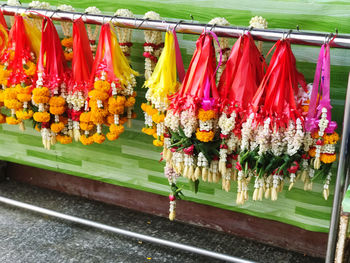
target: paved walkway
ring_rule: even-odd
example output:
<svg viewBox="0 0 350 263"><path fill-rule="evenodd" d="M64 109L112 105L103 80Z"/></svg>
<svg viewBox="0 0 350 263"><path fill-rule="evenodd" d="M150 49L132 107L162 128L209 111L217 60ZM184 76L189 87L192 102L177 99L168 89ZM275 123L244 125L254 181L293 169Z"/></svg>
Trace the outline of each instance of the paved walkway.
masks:
<svg viewBox="0 0 350 263"><path fill-rule="evenodd" d="M84 263L101 262L105 263L114 262L183 262L221 262L209 258L164 247L83 226L44 216L0 204L0 263L45 262L75 262ZM97 202L44 189L12 182L0 182L0 195L6 197L25 202L68 214L118 227L136 232L200 247L260 262L324 262L320 259L307 257L303 255L268 246L214 231L177 222L171 222L167 219Z"/></svg>

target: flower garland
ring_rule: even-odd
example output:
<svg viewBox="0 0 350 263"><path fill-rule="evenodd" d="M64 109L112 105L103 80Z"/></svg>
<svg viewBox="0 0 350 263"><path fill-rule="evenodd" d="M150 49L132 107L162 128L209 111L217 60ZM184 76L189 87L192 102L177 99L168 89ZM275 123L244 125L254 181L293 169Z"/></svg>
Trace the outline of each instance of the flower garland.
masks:
<svg viewBox="0 0 350 263"><path fill-rule="evenodd" d="M35 57L33 50L29 41L30 38L27 31L24 18L21 16L15 16L14 20L14 24L10 32L10 37L7 49L2 55L1 62L3 65L2 74L4 106L10 109L11 115L5 119L7 124L15 125L19 124L22 131L24 128L23 121L29 119L33 116L33 111L31 108L31 92L32 88L31 85L36 72ZM31 27L32 33L36 31L33 27ZM2 32L6 37L6 31ZM9 78L6 80L3 78Z"/></svg>
<svg viewBox="0 0 350 263"><path fill-rule="evenodd" d="M125 130L120 121L120 116L123 115L125 107L130 109L135 102L133 88L136 84L135 76L139 74L132 70L118 43L116 34L112 25L108 23L102 26L98 47L92 71L92 75L94 79L94 89L89 92L89 104L91 111L90 121L96 125L96 132L93 136L94 143L101 143L105 140L105 136L102 132L102 124L106 123L109 127L109 131L106 136L110 140L114 140L118 139L120 134ZM126 117L133 117L128 109Z"/></svg>
<svg viewBox="0 0 350 263"><path fill-rule="evenodd" d="M88 92L90 89L90 84L89 80L91 72L93 61L93 57L88 36L82 18L78 18L73 23L73 47L76 51L72 63L73 82L71 88L68 95L66 99L68 104L68 119L72 120L73 130L73 136L75 141L79 141L81 139L80 128L83 127L82 130L87 131L88 136L88 131L92 129L88 123L90 117L83 118L83 123L81 126L79 123L80 116L84 110L86 100L88 96Z"/></svg>
<svg viewBox="0 0 350 263"><path fill-rule="evenodd" d="M221 38L219 39L220 47L215 43L214 43L217 56L217 60L219 63L220 57L220 51L221 49L222 57L222 62L218 70L217 75L217 80L219 80L224 69L228 58L230 53L229 42L229 38ZM230 24L225 18L221 17L217 17L210 20L208 24L221 26L230 26Z"/></svg>
<svg viewBox="0 0 350 263"><path fill-rule="evenodd" d="M48 10L52 8L51 7L49 3L47 2L33 1L27 5L31 8L38 9L44 9ZM35 16L34 18L34 22L36 25L36 26L40 28L42 23L42 17L38 16Z"/></svg>
<svg viewBox="0 0 350 263"><path fill-rule="evenodd" d="M144 50L143 56L145 57L145 79L148 80L151 76L156 64L158 60L158 58L161 53L162 48L164 45L162 42L162 36L161 32L157 31L145 30L144 33L145 37ZM161 18L159 14L153 11L149 11L144 15L143 19L157 20L161 20Z"/></svg>
<svg viewBox="0 0 350 263"><path fill-rule="evenodd" d="M220 143L216 135L217 109L218 93L215 82L216 64L215 49L214 49L212 33L203 32L197 41L196 46L196 50L192 58L190 65L180 89L172 97L171 104L164 120L166 131L164 135L164 147L163 156L166 161L166 166L177 174L182 175L192 181L198 186L199 178L212 178L212 172L215 170L213 162L217 162L217 148ZM196 66L197 63L204 66L199 69ZM174 200L170 200L171 208Z"/></svg>
<svg viewBox="0 0 350 263"><path fill-rule="evenodd" d="M153 73L151 77L145 82L144 86L150 90L146 92L150 95L148 103L143 103L141 107L144 111L145 117L145 126L141 131L147 134L151 135L156 139L152 142L156 146L163 146L165 129L164 123L166 111L169 105L168 97L172 95L177 91L179 84L177 81L176 66L176 46L175 44L176 38L174 37L176 33L167 31L165 37L165 45L161 55Z"/></svg>
<svg viewBox="0 0 350 263"><path fill-rule="evenodd" d="M132 34L133 30L132 29L116 27L119 44L123 52L126 57L130 57L130 51L133 44L132 41ZM135 18L135 15L128 9L118 9L115 13L114 15L117 16L122 17Z"/></svg>
<svg viewBox="0 0 350 263"><path fill-rule="evenodd" d="M61 41L61 43L64 48L64 55L66 60L68 61L72 61L73 59L73 41L71 28L72 22L62 21L60 23L64 37ZM74 8L70 5L63 4L63 5L58 6L57 9L58 10L69 12L75 12L75 8Z"/></svg>
<svg viewBox="0 0 350 263"><path fill-rule="evenodd" d="M260 16L256 16L252 17L249 23L249 24L251 28L262 29L267 29L268 27L268 23L265 18L264 18ZM263 42L262 41L258 41L257 46L260 52L262 52L262 46Z"/></svg>
<svg viewBox="0 0 350 263"><path fill-rule="evenodd" d="M96 50L96 42L98 35L98 31L99 33L100 26L96 25L94 31L89 23L88 25L87 23L87 31L90 42L91 48L94 53ZM85 13L90 14L100 15L101 13L101 12L96 6L92 6L85 9Z"/></svg>
<svg viewBox="0 0 350 263"><path fill-rule="evenodd" d="M312 185L310 181L318 176L322 176L324 179L324 184L323 197L327 200L329 196L329 186L332 174L331 169L332 163L336 161L335 145L339 139L339 135L335 130L337 127L337 123L331 120L330 89L330 50L329 43L325 43L321 48L315 73L314 83L312 88L309 109L306 121L306 131L311 135L308 152L309 157L305 161L305 169L310 172L305 174L304 180L308 183L307 190L311 190Z"/></svg>
<svg viewBox="0 0 350 263"><path fill-rule="evenodd" d="M246 198L246 181L250 181L253 176L255 176L255 199L262 200L262 190L265 189L265 197L271 197L271 200L277 200L278 192L282 191L284 182L284 178L289 176L291 188L295 181L296 172L299 168L299 164L303 152L304 132L303 122L304 122L301 105L298 103L300 91L298 83L306 90L306 84L303 77L297 70L295 64L295 59L291 51L290 42L285 39L281 39L275 44L276 50L273 56L269 67L259 87L252 100L252 105L250 109L251 114L242 126L242 132L241 151L239 161L240 168L238 175L239 185L241 179L241 186L239 186L239 195L237 198L237 203L243 203ZM279 78L279 82L275 81Z"/></svg>
<svg viewBox="0 0 350 263"><path fill-rule="evenodd" d="M63 115L66 111L67 107L66 103L67 89L70 85L70 71L67 66L61 46L59 37L55 27L51 19L44 16L43 18L42 31L42 41L38 63L38 69L36 85L35 89L33 91L33 100L38 106L38 111L34 113L33 117L35 121L39 123L39 127L42 137L43 144L46 149L48 149L58 141L62 144L67 144L72 142L72 136L68 133L71 128L71 123L64 118Z"/></svg>
<svg viewBox="0 0 350 263"><path fill-rule="evenodd" d="M238 193L237 197L238 203L242 202L240 193L247 178L243 178L242 170L237 173L237 169L230 169L237 165L237 159L240 148L246 150L249 137L250 118L247 124L242 126L242 123L249 118L248 111L249 101L251 101L263 77L264 73L263 69L265 65L264 59L255 45L252 35L248 32L237 40L233 47L225 69L220 79L219 84L220 97L221 101L221 106L219 122L221 143L220 148L219 171L222 176L222 188L228 192L230 188L230 181L238 178ZM244 191L244 196L248 195ZM239 164L237 167L240 168Z"/></svg>

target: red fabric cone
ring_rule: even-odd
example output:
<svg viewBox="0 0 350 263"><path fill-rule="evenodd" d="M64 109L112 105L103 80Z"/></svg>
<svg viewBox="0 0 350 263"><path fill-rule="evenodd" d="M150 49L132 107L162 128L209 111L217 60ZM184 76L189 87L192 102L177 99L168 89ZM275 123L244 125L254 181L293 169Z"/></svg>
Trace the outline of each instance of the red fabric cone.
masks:
<svg viewBox="0 0 350 263"><path fill-rule="evenodd" d="M214 101L218 101L219 97L215 82L215 76L216 62L215 51L213 43L213 38L210 34L202 33L196 43L196 49L191 60L190 64L183 82L179 90L172 98L172 104L170 107L176 111L180 111L192 108L195 111L204 105L210 104L210 106L214 106Z"/></svg>
<svg viewBox="0 0 350 263"><path fill-rule="evenodd" d="M80 18L75 20L73 24L73 48L74 54L72 64L73 82L72 88L73 88L72 92L74 93L80 91L87 93L89 89L89 83L93 61L93 57L88 37L83 20Z"/></svg>
<svg viewBox="0 0 350 263"><path fill-rule="evenodd" d="M235 109L239 109L239 111L245 111L249 105L264 75L264 69L266 65L265 61L259 50L258 50L250 33L248 33L239 38L234 45L227 63L219 82L219 88L221 103L221 108L228 107L227 113L231 113Z"/></svg>
<svg viewBox="0 0 350 263"><path fill-rule="evenodd" d="M276 49L266 73L252 101L252 111L258 114L262 120L269 116L272 120L271 125L276 124L276 128L288 126L289 120L292 119L294 120L302 115L300 107L296 104L295 97L299 92L299 83L306 91L306 83L302 74L297 71L295 58L292 52L289 40L279 40L274 46Z"/></svg>
<svg viewBox="0 0 350 263"><path fill-rule="evenodd" d="M57 89L64 81L68 87L70 84L70 77L71 73L66 63L63 51L58 34L54 25L51 19L45 16L42 23L42 40L40 48L40 52L38 62L38 72L43 74L44 85L48 87L52 91Z"/></svg>

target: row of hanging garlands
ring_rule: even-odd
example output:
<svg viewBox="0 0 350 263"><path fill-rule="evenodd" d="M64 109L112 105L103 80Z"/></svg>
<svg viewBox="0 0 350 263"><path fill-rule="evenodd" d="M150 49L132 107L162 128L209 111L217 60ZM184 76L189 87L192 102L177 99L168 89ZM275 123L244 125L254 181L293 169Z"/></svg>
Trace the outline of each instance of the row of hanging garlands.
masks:
<svg viewBox="0 0 350 263"><path fill-rule="evenodd" d="M165 174L171 186L169 219L174 220L176 200L182 197L181 189L176 184L177 177L182 176L189 179L198 188L199 180L216 183L220 181L224 190L230 191L231 181L237 181L237 204L243 204L248 198L249 183L254 187L252 200L267 198L275 201L287 181L290 191L298 178L304 181L304 190L311 190L313 178L320 177L324 180L323 197L328 199L332 163L336 161L335 145L340 138L335 131L337 124L331 120L330 89L330 49L328 41L321 47L313 84L307 85L302 74L298 70L288 37L277 41L268 54L273 53L268 66L261 52L261 43L256 44L248 31L239 37L230 50L227 39L218 39L212 31L206 30L199 36L191 62L185 74L175 30L167 30L163 44L161 32L145 30L145 41L144 45L146 102L141 105L145 118L145 125L142 132L154 137L153 145L163 147L162 158L165 162ZM87 145L117 139L124 130L123 124L133 116L135 77L140 75L129 66L128 56L132 45L130 29L116 28L110 23L101 25L98 42L98 29L86 28L82 19L61 23L64 37L61 41L51 18L42 16L15 15L9 32L4 16L0 13L1 62L0 69L0 104L2 111L0 122L24 127L23 120L32 119L36 130L41 133L44 147L48 149L55 143L67 144L75 140ZM267 23L262 18L254 17L251 22L256 27L266 27ZM227 21L220 18L212 20L212 24L228 25ZM149 11L144 18L160 19L159 15ZM120 11L119 16L132 17L132 13L125 9ZM102 126L108 126L108 133L103 133ZM95 7L86 12L98 12ZM71 11L66 5L65 10Z"/></svg>

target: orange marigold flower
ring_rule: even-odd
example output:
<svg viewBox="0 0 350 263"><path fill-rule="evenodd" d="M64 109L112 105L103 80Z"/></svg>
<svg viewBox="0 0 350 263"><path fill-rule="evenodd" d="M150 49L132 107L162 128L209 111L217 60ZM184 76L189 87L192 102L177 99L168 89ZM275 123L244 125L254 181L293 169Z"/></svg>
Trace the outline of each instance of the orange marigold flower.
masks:
<svg viewBox="0 0 350 263"><path fill-rule="evenodd" d="M158 113L158 110L153 107L154 106L148 105L146 112L148 115L152 116Z"/></svg>
<svg viewBox="0 0 350 263"><path fill-rule="evenodd" d="M36 96L43 96L48 97L50 96L50 92L48 88L46 87L42 87L40 88L35 88L33 91L33 95Z"/></svg>
<svg viewBox="0 0 350 263"><path fill-rule="evenodd" d="M163 122L164 122L165 116L162 112L162 114L159 112L157 113L153 115L152 114L152 118L153 122L158 123L156 124Z"/></svg>
<svg viewBox="0 0 350 263"><path fill-rule="evenodd" d="M196 137L199 141L206 142L208 142L213 140L214 136L215 135L213 131L201 131L198 129L197 128Z"/></svg>
<svg viewBox="0 0 350 263"><path fill-rule="evenodd" d="M56 106L50 106L50 110L49 108L51 114L56 115L62 115L65 111L65 107L63 106L54 107Z"/></svg>
<svg viewBox="0 0 350 263"><path fill-rule="evenodd" d="M109 96L107 92L99 90L95 90L97 89L93 90L89 92L89 96L91 99L105 101L103 100L107 100Z"/></svg>
<svg viewBox="0 0 350 263"><path fill-rule="evenodd" d="M308 112L309 110L309 105L302 105L301 108L303 112Z"/></svg>
<svg viewBox="0 0 350 263"><path fill-rule="evenodd" d="M4 90L0 89L0 102L4 102Z"/></svg>
<svg viewBox="0 0 350 263"><path fill-rule="evenodd" d="M215 118L216 116L216 112L213 110L209 110L205 111L204 109L199 109L198 114L198 119L202 121L207 121Z"/></svg>
<svg viewBox="0 0 350 263"><path fill-rule="evenodd" d="M49 101L50 106L56 106L54 107L64 106L66 102L64 98L60 96L53 96L55 97L51 97Z"/></svg>
<svg viewBox="0 0 350 263"><path fill-rule="evenodd" d="M147 107L150 106L146 103L142 103L141 105L141 109L145 112L147 112Z"/></svg>
<svg viewBox="0 0 350 263"><path fill-rule="evenodd" d="M316 149L317 148L313 147L309 149L309 156L311 157L315 157L316 153Z"/></svg>
<svg viewBox="0 0 350 263"><path fill-rule="evenodd" d="M324 137L324 143L327 144L336 144L339 139L339 134L336 132L335 132L331 134L325 134Z"/></svg>
<svg viewBox="0 0 350 263"><path fill-rule="evenodd" d="M22 121L18 119L17 119L14 117L6 117L6 123L10 125L16 125L20 123Z"/></svg>
<svg viewBox="0 0 350 263"><path fill-rule="evenodd" d="M320 156L320 160L324 163L332 163L336 161L336 154L330 154L322 153Z"/></svg>
<svg viewBox="0 0 350 263"><path fill-rule="evenodd" d="M129 97L125 102L125 107L130 107L134 106L134 105L136 101L134 97Z"/></svg>
<svg viewBox="0 0 350 263"><path fill-rule="evenodd" d="M22 108L22 103L16 99L5 99L4 104L4 106L8 108L8 109L12 109L17 110L21 108Z"/></svg>
<svg viewBox="0 0 350 263"><path fill-rule="evenodd" d="M156 139L157 140L153 140L153 145L159 147L163 146L164 142L163 144L163 141Z"/></svg>
<svg viewBox="0 0 350 263"><path fill-rule="evenodd" d="M110 132L106 134L106 137L109 139L107 140L113 141L119 138L119 134L117 133Z"/></svg>
<svg viewBox="0 0 350 263"><path fill-rule="evenodd" d="M81 135L80 138L80 142L84 145L92 145L90 144L94 143L94 141L93 136L86 137L88 136L84 135Z"/></svg>
<svg viewBox="0 0 350 263"><path fill-rule="evenodd" d="M143 129L142 127L142 132L148 135L153 136L151 135L156 134L156 128L154 127L150 128L144 127Z"/></svg>
<svg viewBox="0 0 350 263"><path fill-rule="evenodd" d="M72 143L72 137L64 135L62 135L58 134L57 136L56 134L56 140L62 144L68 144Z"/></svg>
<svg viewBox="0 0 350 263"><path fill-rule="evenodd" d="M21 102L26 102L30 101L32 96L31 95L31 94L20 93L18 94L17 95L17 99Z"/></svg>
<svg viewBox="0 0 350 263"><path fill-rule="evenodd" d="M89 131L93 129L94 125L93 123L89 122L80 122L80 128L85 131Z"/></svg>
<svg viewBox="0 0 350 263"><path fill-rule="evenodd" d="M111 133L115 133L119 135L120 134L124 132L124 126L120 125L111 124L109 128L109 129Z"/></svg>
<svg viewBox="0 0 350 263"><path fill-rule="evenodd" d="M37 104L44 103L48 103L50 98L51 97L45 96L33 96L33 101Z"/></svg>
<svg viewBox="0 0 350 263"><path fill-rule="evenodd" d="M104 142L105 140L105 136L102 134L96 133L92 136L94 141L94 142L100 144Z"/></svg>
<svg viewBox="0 0 350 263"><path fill-rule="evenodd" d="M50 127L52 131L52 132L57 133L61 132L64 128L65 126L63 122L60 122L56 123L52 123Z"/></svg>
<svg viewBox="0 0 350 263"><path fill-rule="evenodd" d="M83 122L89 122L91 117L91 112L83 112L80 116L80 121Z"/></svg>
<svg viewBox="0 0 350 263"><path fill-rule="evenodd" d="M7 100L12 100L17 98L17 92L15 88L6 88L4 91L4 101Z"/></svg>
<svg viewBox="0 0 350 263"><path fill-rule="evenodd" d="M108 108L109 113L113 115L120 115L124 113L124 106L117 106L109 105Z"/></svg>
<svg viewBox="0 0 350 263"><path fill-rule="evenodd" d="M99 90L104 92L108 92L110 90L110 86L111 86L109 82L103 80L99 80L94 82L94 89Z"/></svg>
<svg viewBox="0 0 350 263"><path fill-rule="evenodd" d="M33 119L37 122L49 122L50 120L50 114L47 112L35 112L33 116Z"/></svg>
<svg viewBox="0 0 350 263"><path fill-rule="evenodd" d="M26 120L32 118L32 117L34 113L32 110L19 110L21 111L16 111L16 117L21 120Z"/></svg>
<svg viewBox="0 0 350 263"><path fill-rule="evenodd" d="M23 85L17 84L15 88L15 89L17 93L17 95L20 94L31 94L31 86L27 86L23 87L21 86Z"/></svg>
<svg viewBox="0 0 350 263"><path fill-rule="evenodd" d="M64 56L67 61L72 61L74 55L73 52L64 52Z"/></svg>
<svg viewBox="0 0 350 263"><path fill-rule="evenodd" d="M24 72L27 76L31 76L35 75L36 71L36 66L33 62L29 61L28 61L26 65L24 67Z"/></svg>
<svg viewBox="0 0 350 263"><path fill-rule="evenodd" d="M67 47L71 47L69 48L73 47L73 38L71 37L67 38L65 38L61 40L61 42L62 46Z"/></svg>

